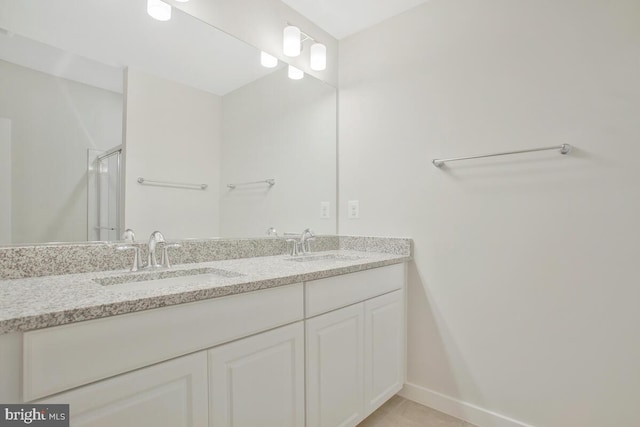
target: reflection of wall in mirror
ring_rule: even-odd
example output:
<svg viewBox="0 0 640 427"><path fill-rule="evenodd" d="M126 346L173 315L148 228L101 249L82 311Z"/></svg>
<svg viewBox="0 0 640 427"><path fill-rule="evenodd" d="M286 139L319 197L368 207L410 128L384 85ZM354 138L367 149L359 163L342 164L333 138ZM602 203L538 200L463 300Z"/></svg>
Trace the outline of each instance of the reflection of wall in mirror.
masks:
<svg viewBox="0 0 640 427"><path fill-rule="evenodd" d="M11 221L12 223L11 214L11 169L11 120L0 116L0 245L9 244L12 242Z"/></svg>
<svg viewBox="0 0 640 427"><path fill-rule="evenodd" d="M132 228L143 240L155 230L161 230L167 238L218 237L220 138L221 97L146 73L129 67L126 80L125 193L125 228ZM207 184L206 190L176 188L140 185L137 181L139 177L154 181Z"/></svg>
<svg viewBox="0 0 640 427"><path fill-rule="evenodd" d="M308 76L302 80L294 81L287 78L287 68L283 68L230 93L223 97L223 118L222 175L223 183L246 182L275 178L277 184L270 188L266 185L239 187L230 191L225 188L221 202L221 230L224 236L265 235L266 230L272 226L284 232L300 232L309 226L317 233L336 234L335 214L328 219L320 219L321 202L336 203L336 89Z"/></svg>
<svg viewBox="0 0 640 427"><path fill-rule="evenodd" d="M92 148L104 150L120 143L122 136L122 94L112 92L57 77L0 60L0 94L0 116L12 119L12 219L12 243L31 243L53 241L81 241L87 239L87 150Z"/></svg>

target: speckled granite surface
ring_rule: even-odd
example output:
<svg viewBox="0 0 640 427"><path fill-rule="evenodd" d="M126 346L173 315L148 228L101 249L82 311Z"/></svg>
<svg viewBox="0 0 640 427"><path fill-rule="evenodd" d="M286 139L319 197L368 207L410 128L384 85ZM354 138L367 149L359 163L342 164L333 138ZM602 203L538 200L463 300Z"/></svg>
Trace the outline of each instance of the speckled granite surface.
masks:
<svg viewBox="0 0 640 427"><path fill-rule="evenodd" d="M125 242L98 243L86 243L0 247L0 280L118 270L129 268L132 263L132 251L119 251L115 248ZM180 244L180 248L172 248L169 252L172 265L199 263L213 261L285 254L289 251L286 240L289 236L276 238L210 239L196 239L172 241ZM313 252L341 249L398 254L411 254L411 239L402 238L343 236L323 235L311 243ZM147 245L137 241L142 260L147 260Z"/></svg>
<svg viewBox="0 0 640 427"><path fill-rule="evenodd" d="M400 255L405 254L412 254L412 239L404 238L380 237L350 236L338 236L338 245L339 249L371 252L387 253Z"/></svg>
<svg viewBox="0 0 640 427"><path fill-rule="evenodd" d="M128 268L132 265L132 251L119 251L115 248L125 242L93 242L91 243L52 244L0 247L0 280L94 272L117 270ZM171 241L182 245L178 248L172 248L169 252L172 264L198 263L221 260L287 254L286 237L274 238L212 239L196 239ZM339 236L318 236L312 244L312 250L316 251L339 250ZM140 242L135 242L141 251L141 260L147 260L147 244Z"/></svg>
<svg viewBox="0 0 640 427"><path fill-rule="evenodd" d="M131 283L122 283L122 275L141 275L149 272L130 273L125 269L110 271L5 280L0 280L0 333L24 331L172 305L219 297L329 277L404 262L411 259L411 239L380 239L374 244L365 240L365 249L379 249L376 251L334 250L322 253L340 255L339 259L326 258L303 262L293 262L288 255L267 256L183 264L175 266L172 270L203 268L216 269L225 272L220 274L190 275L152 281L135 281ZM259 244L244 242L237 245L247 245L246 254L260 253ZM115 283L105 287L93 279L101 279L105 283ZM116 280L107 279L116 276L120 277ZM350 244L350 238L346 238L346 243Z"/></svg>

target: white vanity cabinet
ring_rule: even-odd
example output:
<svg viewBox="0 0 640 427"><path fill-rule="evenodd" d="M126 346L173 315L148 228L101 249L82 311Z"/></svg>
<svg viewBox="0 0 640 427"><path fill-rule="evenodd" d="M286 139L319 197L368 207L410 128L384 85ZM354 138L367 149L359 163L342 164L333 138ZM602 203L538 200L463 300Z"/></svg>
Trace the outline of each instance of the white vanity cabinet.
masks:
<svg viewBox="0 0 640 427"><path fill-rule="evenodd" d="M175 427L242 426L257 425L251 421L264 417L275 420L260 425L302 427L304 423L304 380L303 283L269 289L89 321L33 331L10 337L13 345L22 344L23 351L6 352L9 358L0 361L0 370L22 371L22 398L18 401L70 404L71 426ZM224 422L224 414L219 413L219 397L230 405L229 422ZM258 405L262 392L268 405Z"/></svg>
<svg viewBox="0 0 640 427"><path fill-rule="evenodd" d="M355 426L401 389L404 382L404 274L404 265L399 265L306 283L306 305L317 311L329 310L337 306L349 305L305 320L306 331L307 427L344 427ZM335 290L333 299L323 292Z"/></svg>
<svg viewBox="0 0 640 427"><path fill-rule="evenodd" d="M404 381L405 336L404 301L405 264L393 265L274 288L31 331L0 336L0 397L7 403L70 403L71 426L194 427L353 427L400 390Z"/></svg>
<svg viewBox="0 0 640 427"><path fill-rule="evenodd" d="M304 330L303 321L214 348L208 351L209 365L210 417L212 427L305 427L304 404Z"/></svg>

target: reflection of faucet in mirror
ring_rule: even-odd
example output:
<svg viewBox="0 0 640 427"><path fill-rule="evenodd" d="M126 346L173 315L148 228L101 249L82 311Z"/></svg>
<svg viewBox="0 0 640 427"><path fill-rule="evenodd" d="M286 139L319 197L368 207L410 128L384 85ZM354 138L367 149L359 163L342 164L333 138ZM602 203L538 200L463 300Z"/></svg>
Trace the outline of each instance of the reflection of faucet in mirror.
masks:
<svg viewBox="0 0 640 427"><path fill-rule="evenodd" d="M127 229L122 233L121 238L121 240L123 240L127 242L134 242L135 240L135 233L133 229Z"/></svg>
<svg viewBox="0 0 640 427"><path fill-rule="evenodd" d="M267 229L267 236L273 236L277 237L278 235L277 230L273 227L269 227L271 228Z"/></svg>
<svg viewBox="0 0 640 427"><path fill-rule="evenodd" d="M151 235L149 240L148 247L148 259L147 268L151 268L160 267L157 260L156 253L156 247L158 243L165 243L165 239L162 233L158 231L154 231Z"/></svg>

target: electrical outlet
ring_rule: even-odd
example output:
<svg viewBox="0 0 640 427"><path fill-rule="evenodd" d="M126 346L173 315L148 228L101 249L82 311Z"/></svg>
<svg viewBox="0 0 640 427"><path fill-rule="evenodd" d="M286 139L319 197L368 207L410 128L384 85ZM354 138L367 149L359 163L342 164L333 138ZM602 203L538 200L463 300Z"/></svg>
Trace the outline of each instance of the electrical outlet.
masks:
<svg viewBox="0 0 640 427"><path fill-rule="evenodd" d="M351 219L358 219L359 217L359 201L357 200L350 200L352 201L348 201L348 218Z"/></svg>
<svg viewBox="0 0 640 427"><path fill-rule="evenodd" d="M330 217L330 202L326 201L324 201L320 203L320 219L329 219Z"/></svg>

